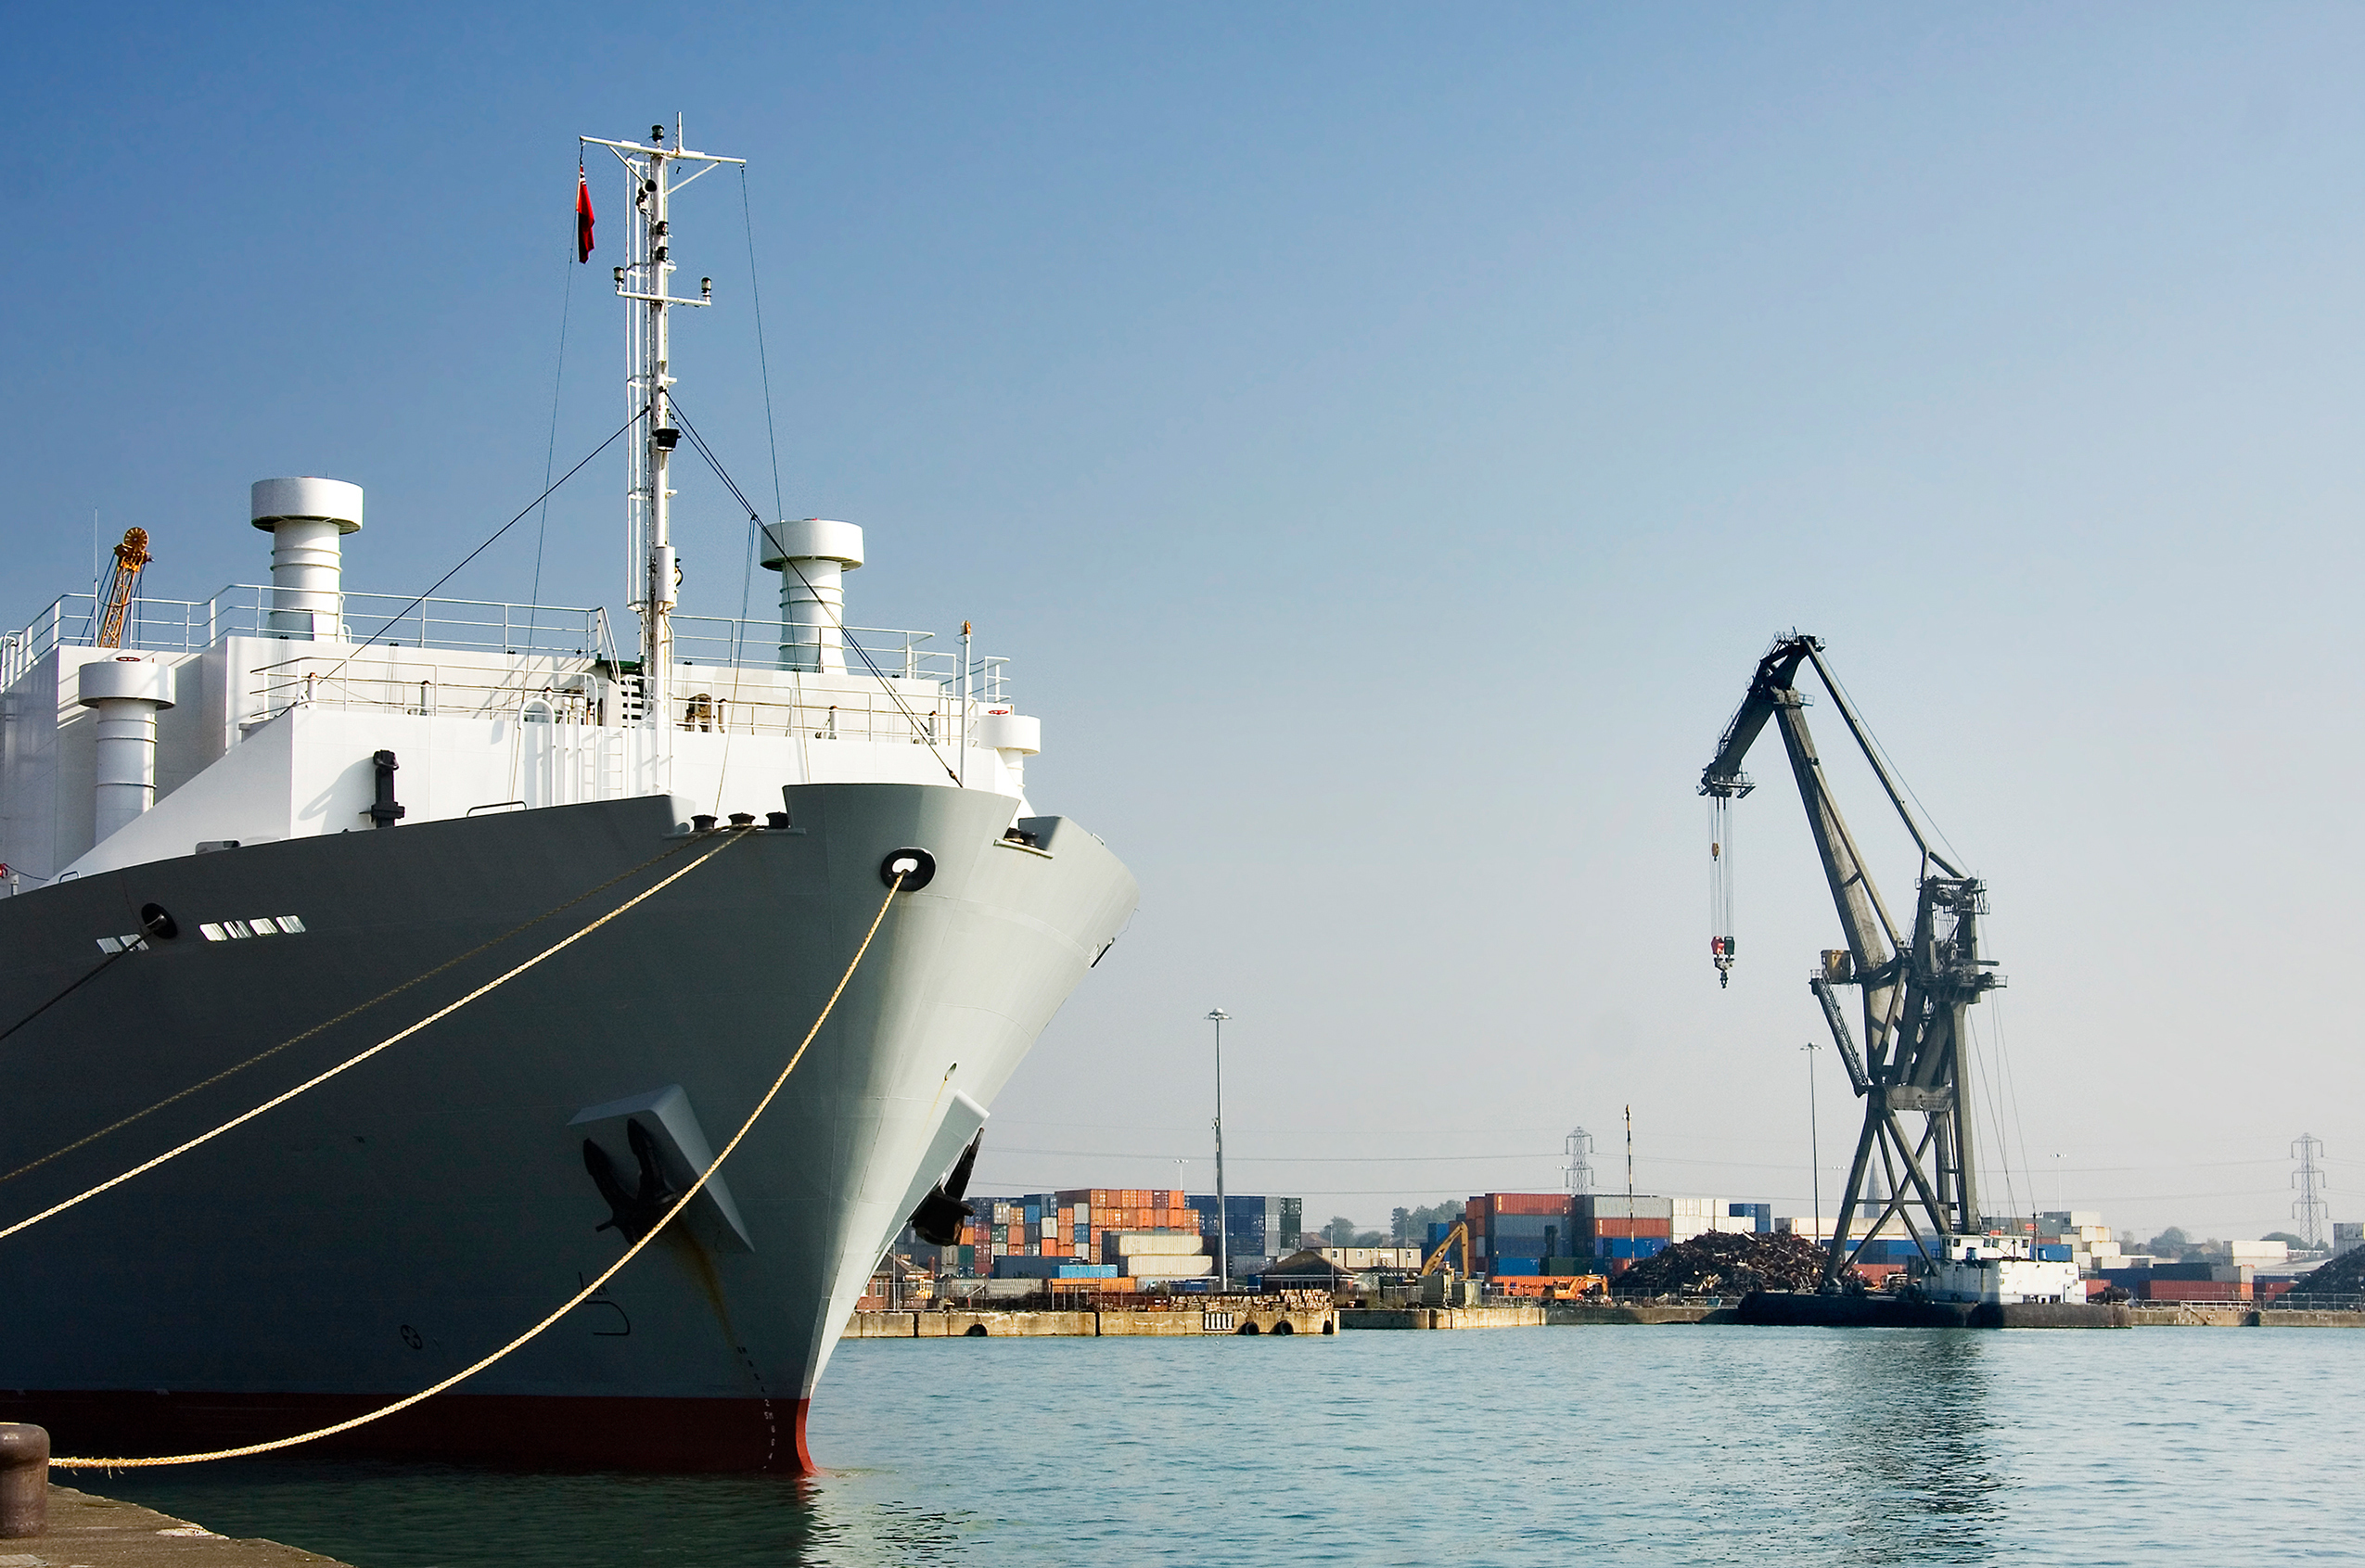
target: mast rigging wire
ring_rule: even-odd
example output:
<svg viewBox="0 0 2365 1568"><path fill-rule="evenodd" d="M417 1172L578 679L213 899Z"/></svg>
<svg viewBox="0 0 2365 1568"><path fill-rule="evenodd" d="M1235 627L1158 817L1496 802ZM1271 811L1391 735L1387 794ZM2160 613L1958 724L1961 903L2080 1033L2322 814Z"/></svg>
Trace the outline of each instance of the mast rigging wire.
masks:
<svg viewBox="0 0 2365 1568"><path fill-rule="evenodd" d="M629 418L596 447L528 504L385 623L368 638L355 644L349 653L322 678L333 680L364 649L375 644L385 631L419 606L506 533L558 489L562 487L647 414L646 406L633 412Z"/></svg>
<svg viewBox="0 0 2365 1568"><path fill-rule="evenodd" d="M739 165L742 185L744 231L748 250L751 289L762 385L764 394L775 503L775 516L785 514L776 439L776 426L768 373L768 360L762 319L759 275L752 236L752 222L746 165Z"/></svg>
<svg viewBox="0 0 2365 1568"><path fill-rule="evenodd" d="M913 709L871 657L847 631L840 611L826 604L791 559L784 558L784 571L794 572L834 623L845 646L851 648L912 725L914 732L957 786L961 776L944 758ZM752 522L760 528L763 527L760 514L711 451L675 398L669 398L669 406L704 460L731 492ZM962 715L962 744L965 746L967 714Z"/></svg>

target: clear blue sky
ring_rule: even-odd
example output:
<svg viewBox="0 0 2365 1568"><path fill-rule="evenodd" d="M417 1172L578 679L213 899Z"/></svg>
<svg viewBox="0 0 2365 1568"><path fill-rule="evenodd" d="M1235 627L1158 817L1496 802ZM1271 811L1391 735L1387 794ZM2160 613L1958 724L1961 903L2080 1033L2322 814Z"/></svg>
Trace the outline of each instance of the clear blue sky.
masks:
<svg viewBox="0 0 2365 1568"><path fill-rule="evenodd" d="M623 418L618 306L603 297L618 203L613 166L591 165L610 249L569 271L576 134L632 135L679 111L696 146L749 158L783 509L868 530L871 564L849 580L856 620L951 631L965 616L1045 721L1037 804L1102 833L1142 878L1141 914L1002 1103L982 1179L1209 1186L1208 1026L1220 1001L1234 1184L1382 1221L1389 1205L1489 1188L1555 1186L1560 1134L1583 1124L1614 1166L1621 1108L1631 1103L1642 1188L1807 1204L1803 979L1835 938L1777 746L1737 829L1744 962L1720 994L1707 959L1706 820L1693 780L1771 632L1821 632L1874 727L1974 869L1989 879L2012 1198L2103 1209L2116 1225L2256 1234L2288 1223L2286 1144L2304 1128L2328 1141L2336 1215L2365 1217L2353 966L2365 15L2352 8L717 6L11 8L5 70L18 161L1 318L18 456L0 500L10 565L0 619L88 584L93 513L109 537L133 522L155 536L150 591L171 597L265 569L246 484L321 472L364 484L369 529L349 549L349 584L414 592L541 488L556 389L562 470ZM739 187L728 175L695 188L677 212L686 275L711 274L722 303L677 338L684 406L766 507L773 491ZM604 459L549 514L541 580L545 602L621 605L620 465ZM735 614L745 588L743 532L717 486L684 486L687 609ZM528 524L450 591L522 599L537 570ZM1822 1052L1825 1190L1834 1191L1854 1108Z"/></svg>

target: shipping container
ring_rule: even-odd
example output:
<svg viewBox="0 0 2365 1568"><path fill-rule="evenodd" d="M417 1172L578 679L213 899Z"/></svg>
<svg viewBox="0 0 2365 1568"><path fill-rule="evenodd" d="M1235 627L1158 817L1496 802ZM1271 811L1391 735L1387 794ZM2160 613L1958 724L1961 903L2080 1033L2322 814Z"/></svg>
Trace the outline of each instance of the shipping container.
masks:
<svg viewBox="0 0 2365 1568"><path fill-rule="evenodd" d="M1182 1256L1141 1255L1125 1257L1119 1265L1127 1276L1138 1279L1183 1279L1211 1275L1214 1271L1215 1259L1206 1254Z"/></svg>
<svg viewBox="0 0 2365 1568"><path fill-rule="evenodd" d="M1567 1193L1496 1192L1473 1200L1471 1207L1475 1209L1482 1207L1492 1216L1530 1215L1561 1216L1570 1212L1571 1199Z"/></svg>
<svg viewBox="0 0 2365 1568"><path fill-rule="evenodd" d="M1114 1233L1106 1240L1105 1246L1119 1256L1142 1255L1177 1256L1199 1254L1204 1243L1196 1229L1181 1230L1142 1230Z"/></svg>
<svg viewBox="0 0 2365 1568"><path fill-rule="evenodd" d="M1630 1261L1655 1256L1670 1243L1664 1237L1646 1237L1633 1238L1603 1238L1596 1242L1593 1256L1599 1258Z"/></svg>
<svg viewBox="0 0 2365 1568"><path fill-rule="evenodd" d="M1632 1197L1593 1194L1578 1196L1574 1201L1573 1211L1579 1220L1632 1217L1665 1220L1672 1219L1673 1208L1671 1200L1662 1197L1637 1195Z"/></svg>
<svg viewBox="0 0 2365 1568"><path fill-rule="evenodd" d="M2252 1294L2252 1285L2236 1281L2154 1279L2144 1282L2136 1294L2138 1299L2152 1301L2202 1303L2248 1301Z"/></svg>
<svg viewBox="0 0 2365 1568"><path fill-rule="evenodd" d="M1630 1239L1638 1238L1672 1239L1672 1220L1661 1218L1610 1217L1598 1219L1589 1225L1580 1221L1573 1227L1575 1240L1581 1243L1609 1238Z"/></svg>

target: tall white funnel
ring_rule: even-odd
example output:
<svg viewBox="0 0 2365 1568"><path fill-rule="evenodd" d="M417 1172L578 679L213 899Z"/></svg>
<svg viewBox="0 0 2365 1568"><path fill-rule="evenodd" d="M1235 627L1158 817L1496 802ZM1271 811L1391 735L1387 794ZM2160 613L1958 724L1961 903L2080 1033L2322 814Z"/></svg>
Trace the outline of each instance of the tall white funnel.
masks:
<svg viewBox="0 0 2365 1568"><path fill-rule="evenodd" d="M845 671L843 573L863 565L863 534L858 526L825 518L784 521L767 528L763 567L782 572L780 598L782 635L779 650L782 669L806 672Z"/></svg>
<svg viewBox="0 0 2365 1568"><path fill-rule="evenodd" d="M95 843L105 839L148 809L154 801L156 713L175 704L174 669L145 656L123 655L82 665L78 672L80 703L95 709Z"/></svg>
<svg viewBox="0 0 2365 1568"><path fill-rule="evenodd" d="M300 477L257 480L251 487L252 525L275 536L272 561L273 593L266 628L271 634L298 639L345 640L341 614L341 537L362 529L364 492L358 485L328 478Z"/></svg>

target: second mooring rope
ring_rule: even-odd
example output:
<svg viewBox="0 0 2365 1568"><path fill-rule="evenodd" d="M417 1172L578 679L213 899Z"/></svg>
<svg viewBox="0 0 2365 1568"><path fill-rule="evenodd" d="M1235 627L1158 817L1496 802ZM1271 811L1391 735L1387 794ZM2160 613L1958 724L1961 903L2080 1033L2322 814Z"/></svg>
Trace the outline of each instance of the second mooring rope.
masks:
<svg viewBox="0 0 2365 1568"><path fill-rule="evenodd" d="M161 1166L296 1098L451 1015L587 937L697 869L746 835L742 829L686 865L512 969L364 1051L203 1133L88 1189L1 1230L1 1242Z"/></svg>
<svg viewBox="0 0 2365 1568"><path fill-rule="evenodd" d="M458 1372L408 1396L344 1421L290 1436L233 1448L189 1454L135 1458L51 1458L51 1468L148 1468L245 1457L287 1448L350 1431L405 1409L453 1387L490 1367L539 1336L597 1293L662 1232L700 1192L764 1114L827 1020L866 953L907 873L899 872L857 950L814 1022L774 1080L731 1139L660 1219L611 1266L548 1316L507 1344Z"/></svg>

